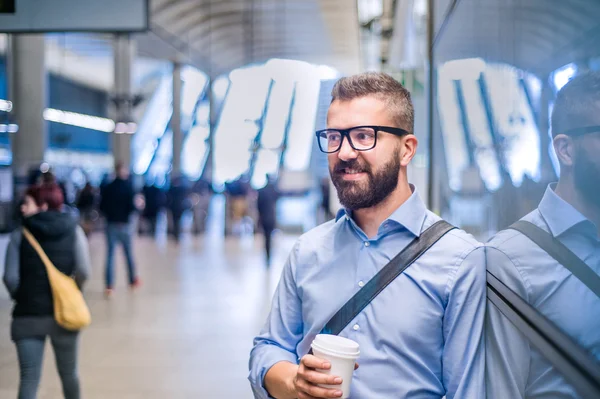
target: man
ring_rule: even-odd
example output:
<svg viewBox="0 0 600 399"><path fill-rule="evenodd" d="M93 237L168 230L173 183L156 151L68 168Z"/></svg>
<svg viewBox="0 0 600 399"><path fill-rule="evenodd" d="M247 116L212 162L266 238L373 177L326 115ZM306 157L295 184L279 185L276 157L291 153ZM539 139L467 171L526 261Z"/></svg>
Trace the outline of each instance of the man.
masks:
<svg viewBox="0 0 600 399"><path fill-rule="evenodd" d="M119 162L115 166L116 178L110 183L103 188L100 209L105 217L107 225L106 229L108 250L107 256L105 276L105 295L108 299L113 295L114 279L113 263L114 257L114 250L117 243L121 243L123 247L127 261L129 284L132 289L139 287L140 281L137 275L132 250L132 237L133 233L130 218L133 213L136 209L134 191L129 179L129 170L123 163Z"/></svg>
<svg viewBox="0 0 600 399"><path fill-rule="evenodd" d="M558 93L552 115L553 145L560 164L559 182L548 187L537 209L521 219L533 224L551 234L596 272L600 272L600 156L600 73L577 76ZM567 269L524 235L514 230L506 230L497 234L488 244L486 252L488 270L600 360L600 299ZM488 399L523 398L578 398L578 394L514 326L493 306L488 306L486 335L487 387Z"/></svg>
<svg viewBox="0 0 600 399"><path fill-rule="evenodd" d="M250 360L250 380L256 398L333 398L342 396L340 389L324 389L315 384L341 384L339 378L318 373L315 369L327 369L331 366L325 361L307 353L314 338L338 309L362 287L399 252L440 218L426 209L415 188L407 181L407 168L417 149L417 138L413 135L414 113L409 92L390 76L379 73L366 73L338 80L333 90L327 121L328 130L318 132L320 149L328 153L330 174L343 207L336 218L303 235L296 243L286 264L265 327L255 340ZM360 366L352 377L351 398L483 398L485 394L484 381L484 347L482 334L485 305L485 271L483 247L464 231L454 230L447 234L381 292L340 334L360 344Z"/></svg>
<svg viewBox="0 0 600 399"><path fill-rule="evenodd" d="M271 254L272 234L276 226L276 209L277 201L279 197L279 193L276 187L275 178L271 175L267 175L267 185L258 191L257 204L257 208L259 216L259 221L265 237L265 249L267 265L270 265L271 261Z"/></svg>
<svg viewBox="0 0 600 399"><path fill-rule="evenodd" d="M189 199L190 191L187 182L183 176L176 176L173 180L167 194L169 209L171 213L173 224L173 229L172 233L176 242L179 242L181 238L181 220L185 212L191 208L190 197Z"/></svg>

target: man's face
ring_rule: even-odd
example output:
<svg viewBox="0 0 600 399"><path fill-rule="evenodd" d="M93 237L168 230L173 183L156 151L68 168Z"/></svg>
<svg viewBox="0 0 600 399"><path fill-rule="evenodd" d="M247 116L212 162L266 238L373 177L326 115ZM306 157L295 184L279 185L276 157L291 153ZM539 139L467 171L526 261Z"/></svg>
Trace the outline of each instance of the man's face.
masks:
<svg viewBox="0 0 600 399"><path fill-rule="evenodd" d="M401 139L389 133L379 132L377 136L377 143L375 148L365 151L355 151L349 144L346 137L343 141L341 149L337 153L328 154L329 170L341 204L348 209L353 210L368 208L375 206L388 197L397 188L401 167ZM369 96L347 101L334 101L329 108L327 123L327 129L346 129L357 126L366 125L397 127L386 108L386 103L374 97Z"/></svg>
<svg viewBox="0 0 600 399"><path fill-rule="evenodd" d="M574 160L573 167L573 174L575 187L588 203L595 206L600 207L600 156L597 155L600 153L600 132L585 135L576 139Z"/></svg>

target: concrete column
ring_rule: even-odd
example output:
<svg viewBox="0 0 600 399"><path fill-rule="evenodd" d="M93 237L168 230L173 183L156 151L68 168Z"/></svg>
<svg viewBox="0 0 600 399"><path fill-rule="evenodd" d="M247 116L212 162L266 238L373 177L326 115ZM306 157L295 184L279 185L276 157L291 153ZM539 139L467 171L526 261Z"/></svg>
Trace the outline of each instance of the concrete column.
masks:
<svg viewBox="0 0 600 399"><path fill-rule="evenodd" d="M114 114L115 122L132 122L132 107L131 102L133 89L132 84L132 73L136 52L135 41L131 38L130 34L124 33L120 33L115 36L114 43L114 93L116 100ZM112 149L115 160L131 166L131 143L132 135L128 133L116 133L112 135Z"/></svg>
<svg viewBox="0 0 600 399"><path fill-rule="evenodd" d="M27 184L26 179L29 171L33 168L38 168L43 161L48 142L47 122L43 118L43 112L47 105L48 92L47 87L47 77L45 67L45 42L44 35L38 34L10 35L10 44L8 66L9 98L13 103L13 111L16 121L19 125L18 133L11 135L12 152L13 156L12 166L15 179L15 194L19 196Z"/></svg>
<svg viewBox="0 0 600 399"><path fill-rule="evenodd" d="M183 134L181 126L181 110L182 88L182 78L181 74L182 66L178 63L173 64L173 111L171 121L171 128L173 136L172 142L173 146L172 165L171 178L181 175L181 166L183 142Z"/></svg>

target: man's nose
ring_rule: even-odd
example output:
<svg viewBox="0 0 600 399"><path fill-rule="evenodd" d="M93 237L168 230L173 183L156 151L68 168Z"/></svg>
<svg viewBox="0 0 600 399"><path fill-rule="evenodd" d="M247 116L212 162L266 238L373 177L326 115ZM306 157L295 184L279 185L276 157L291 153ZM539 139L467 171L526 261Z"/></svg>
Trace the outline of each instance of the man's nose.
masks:
<svg viewBox="0 0 600 399"><path fill-rule="evenodd" d="M352 147L349 142L349 138L347 137L343 137L342 140L342 144L340 149L338 152L338 158L343 161L346 161L357 158L358 152L354 149Z"/></svg>

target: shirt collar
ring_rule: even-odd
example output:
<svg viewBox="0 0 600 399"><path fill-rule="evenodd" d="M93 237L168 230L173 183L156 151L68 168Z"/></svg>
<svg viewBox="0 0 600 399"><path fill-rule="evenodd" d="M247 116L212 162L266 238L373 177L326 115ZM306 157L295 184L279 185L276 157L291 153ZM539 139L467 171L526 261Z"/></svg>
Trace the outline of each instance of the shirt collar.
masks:
<svg viewBox="0 0 600 399"><path fill-rule="evenodd" d="M556 183L552 183L547 188L538 208L543 218L547 224L553 236L558 237L573 227L581 223L588 222L588 219L577 210L570 204L557 195L555 192Z"/></svg>
<svg viewBox="0 0 600 399"><path fill-rule="evenodd" d="M414 235L419 237L427 215L427 209L414 185L410 184L412 195L397 209L390 216L386 221L392 221L404 227ZM343 216L352 217L352 211L342 207L337 213L336 218L336 222L340 220Z"/></svg>

